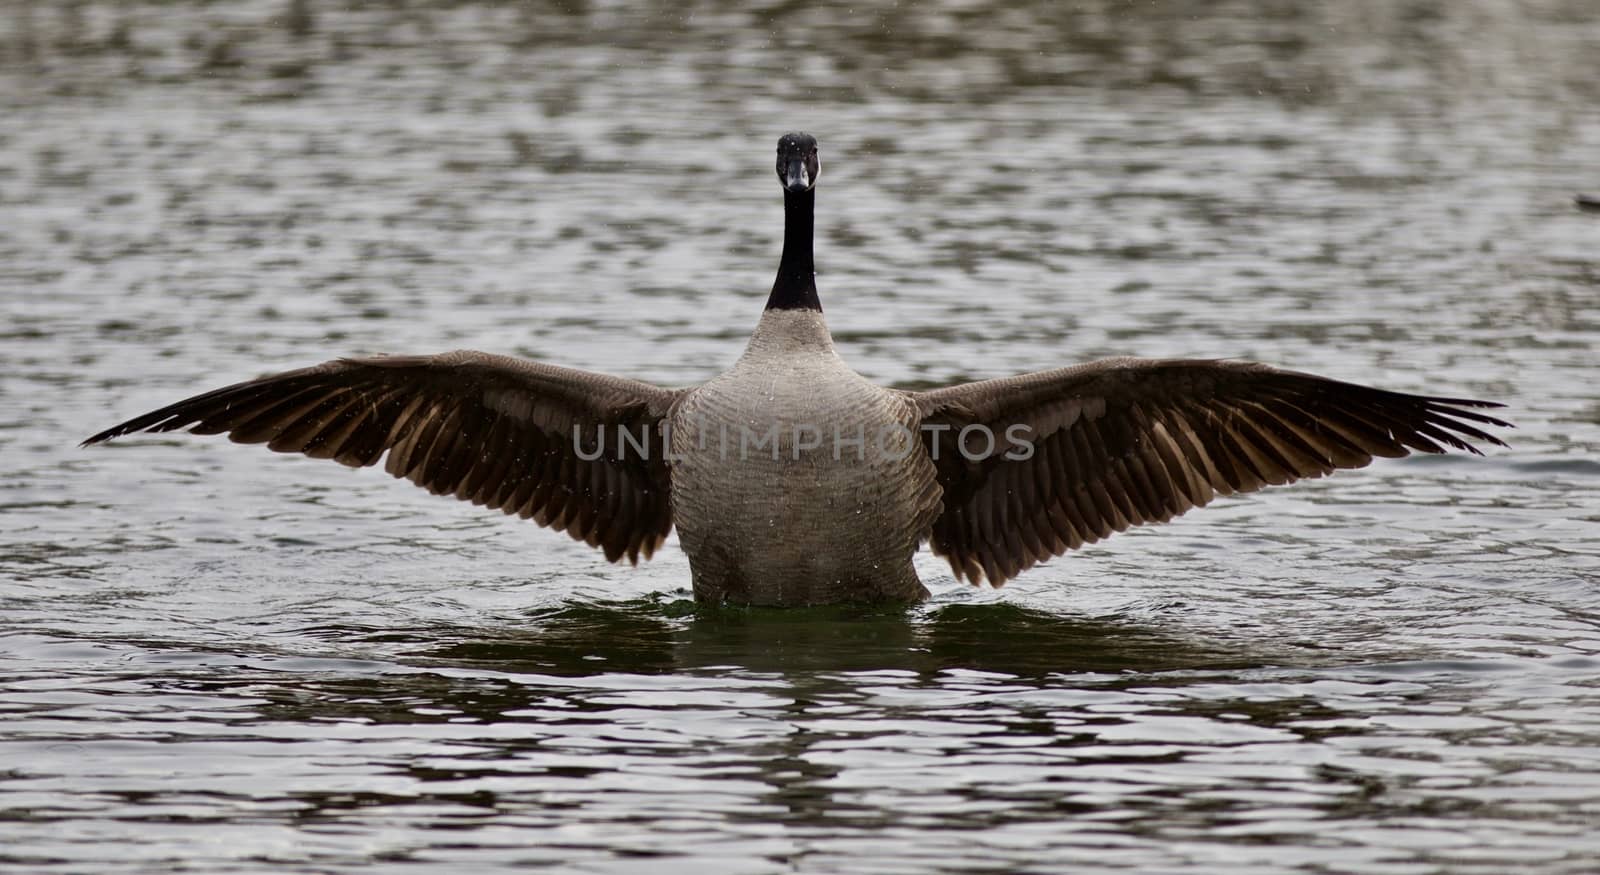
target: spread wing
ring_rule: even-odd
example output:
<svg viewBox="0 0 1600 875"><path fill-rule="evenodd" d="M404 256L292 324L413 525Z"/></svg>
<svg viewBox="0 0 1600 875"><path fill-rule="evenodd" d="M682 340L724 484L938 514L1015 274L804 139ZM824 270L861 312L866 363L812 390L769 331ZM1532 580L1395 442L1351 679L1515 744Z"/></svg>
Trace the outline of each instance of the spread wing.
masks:
<svg viewBox="0 0 1600 875"><path fill-rule="evenodd" d="M467 350L438 355L341 359L220 388L147 413L88 438L85 446L139 431L164 432L186 428L199 435L225 433L237 443L265 443L270 450L331 459L352 467L372 466L387 454L386 471L430 490L527 518L603 550L608 560L648 558L664 540L672 527L670 481L659 436L660 424L680 392L630 380ZM639 443L626 447L618 429L626 429ZM598 439L602 428L606 439L601 453Z"/></svg>
<svg viewBox="0 0 1600 875"><path fill-rule="evenodd" d="M910 394L922 411L925 449L934 454L945 505L929 534L933 550L949 560L957 576L998 585L1037 563L1134 525L1162 522L1225 495L1367 465L1375 457L1401 457L1413 451L1441 453L1451 449L1480 453L1468 440L1505 445L1478 426L1510 427L1505 421L1473 411L1501 404L1397 393L1246 362L1120 359ZM994 436L994 451L988 454L985 433ZM965 454L959 434L968 429Z"/></svg>

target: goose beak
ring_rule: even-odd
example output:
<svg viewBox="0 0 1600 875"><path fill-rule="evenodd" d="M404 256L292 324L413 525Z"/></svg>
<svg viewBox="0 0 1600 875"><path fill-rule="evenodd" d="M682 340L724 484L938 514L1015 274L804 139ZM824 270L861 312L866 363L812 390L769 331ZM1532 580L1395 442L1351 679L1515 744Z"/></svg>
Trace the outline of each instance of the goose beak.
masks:
<svg viewBox="0 0 1600 875"><path fill-rule="evenodd" d="M813 181L810 177L805 158L797 156L788 160L785 164L785 170L783 176L783 184L786 191L797 193L803 192L811 188Z"/></svg>

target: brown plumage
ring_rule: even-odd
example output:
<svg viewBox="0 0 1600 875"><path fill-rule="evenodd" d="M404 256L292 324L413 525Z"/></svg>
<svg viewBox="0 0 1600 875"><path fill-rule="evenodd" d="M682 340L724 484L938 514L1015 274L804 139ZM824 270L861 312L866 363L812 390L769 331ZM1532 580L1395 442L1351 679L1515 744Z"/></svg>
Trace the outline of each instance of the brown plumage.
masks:
<svg viewBox="0 0 1600 875"><path fill-rule="evenodd" d="M653 434L679 393L636 381L463 350L442 355L340 359L214 390L140 416L88 438L87 445L139 431L163 432L187 428L195 434L225 434L238 443L265 443L269 449L334 460L351 467L372 466L387 454L385 470L425 488L525 518L601 549L609 560L648 558L672 530L669 476L663 459L619 453L616 440L591 462L581 457L573 433L592 439L598 427ZM596 455L591 445L581 455Z"/></svg>
<svg viewBox="0 0 1600 875"><path fill-rule="evenodd" d="M1504 421L1473 411L1499 404L1396 393L1247 362L1119 358L1056 370L914 393L925 423L949 425L949 431L923 431L946 439L936 462L945 508L930 532L933 550L948 559L957 575L998 585L1039 562L1139 524L1160 523L1223 496L1367 465L1376 457L1401 457L1413 451L1443 453L1447 448L1479 453L1468 439L1504 445L1478 425L1507 426ZM975 423L1000 436L1015 426L1032 451L1027 459L1008 459L998 452L976 463L960 455L949 436Z"/></svg>
<svg viewBox="0 0 1600 875"><path fill-rule="evenodd" d="M518 515L598 547L611 560L647 558L677 525L700 600L783 605L846 601L906 601L926 595L910 560L923 541L948 560L957 576L998 585L1040 562L1136 525L1166 521L1216 497L1366 465L1375 457L1478 449L1470 442L1505 445L1483 429L1509 424L1479 411L1500 404L1392 392L1246 362L1117 359L918 393L872 386L838 358L819 307L812 264L813 189L820 167L814 138L792 133L780 140L777 169L785 190L785 249L766 311L739 363L703 386L681 389L481 353L342 359L216 389L130 420L87 439L89 445L138 431L189 430L361 467L376 464L429 490ZM908 453L873 441L841 450L838 437L903 432ZM729 434L768 435L771 443L731 446ZM836 442L812 447L800 432L807 428Z"/></svg>

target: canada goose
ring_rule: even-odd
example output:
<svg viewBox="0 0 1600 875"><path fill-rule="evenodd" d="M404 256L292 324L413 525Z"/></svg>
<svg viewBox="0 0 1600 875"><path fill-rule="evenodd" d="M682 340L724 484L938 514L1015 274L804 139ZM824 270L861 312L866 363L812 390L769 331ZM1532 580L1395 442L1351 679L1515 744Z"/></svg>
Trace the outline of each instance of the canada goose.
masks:
<svg viewBox="0 0 1600 875"><path fill-rule="evenodd" d="M219 388L132 419L88 438L86 446L138 431L189 430L359 467L376 464L423 487L533 520L599 548L609 560L648 558L677 525L699 601L776 605L917 600L927 596L911 561L924 540L949 561L956 577L998 586L1039 562L1138 524L1162 522L1221 496L1366 465L1375 457L1476 449L1467 439L1505 445L1476 425L1510 426L1470 408L1500 407L1490 402L1402 394L1246 362L1115 358L1053 370L917 392L877 387L850 369L837 355L821 311L813 270L814 189L820 169L816 139L792 132L778 141L776 170L784 191L785 237L776 280L748 347L731 369L698 387L679 389L479 352L341 359Z"/></svg>

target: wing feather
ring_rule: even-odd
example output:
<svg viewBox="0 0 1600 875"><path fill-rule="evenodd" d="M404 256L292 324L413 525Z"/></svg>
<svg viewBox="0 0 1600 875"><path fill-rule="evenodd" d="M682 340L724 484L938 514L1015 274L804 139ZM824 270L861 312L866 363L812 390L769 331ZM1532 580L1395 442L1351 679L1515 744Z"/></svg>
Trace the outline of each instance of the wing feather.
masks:
<svg viewBox="0 0 1600 875"><path fill-rule="evenodd" d="M1223 496L1368 465L1374 458L1455 450L1481 454L1474 442L1505 446L1483 427L1507 428L1510 424L1480 410L1502 406L1491 402L1398 393L1245 362L1181 360L1111 359L1074 367L909 394L927 425L955 430L979 423L999 436L1020 425L1034 452L1025 459L1007 459L1001 450L974 462L933 430L924 428L925 444L936 464L945 507L927 534L935 552L948 558L956 576L998 585L1036 563L1136 525L1162 522Z"/></svg>
<svg viewBox="0 0 1600 875"><path fill-rule="evenodd" d="M231 440L365 468L383 460L386 472L429 490L536 520L601 549L610 560L651 555L671 531L670 480L664 459L612 446L593 459L578 456L574 433L616 435L616 428L654 435L681 393L630 380L464 350L443 355L341 359L223 387L141 415L92 436L86 446L137 432L186 429L199 434L227 434Z"/></svg>

